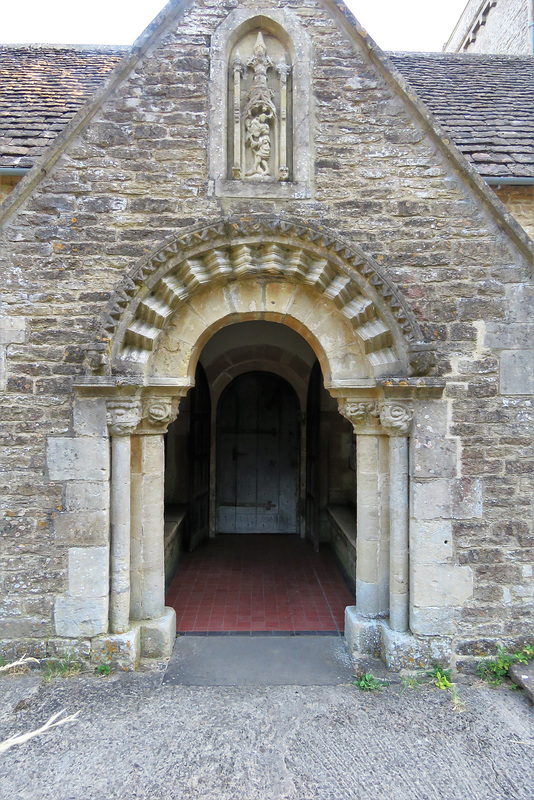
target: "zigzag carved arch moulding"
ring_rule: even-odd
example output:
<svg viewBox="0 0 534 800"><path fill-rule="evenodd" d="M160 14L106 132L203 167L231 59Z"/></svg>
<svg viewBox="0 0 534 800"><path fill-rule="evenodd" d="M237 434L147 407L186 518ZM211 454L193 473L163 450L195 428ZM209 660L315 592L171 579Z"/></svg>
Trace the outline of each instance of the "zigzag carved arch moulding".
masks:
<svg viewBox="0 0 534 800"><path fill-rule="evenodd" d="M236 281L269 279L304 284L329 299L352 326L370 363L376 371L386 373L388 365L406 375L426 375L434 363L433 344L424 341L420 327L405 298L374 261L357 246L345 242L325 229L284 218L250 215L246 217L222 219L214 223L182 232L146 257L125 277L110 301L102 321L102 344L88 353L92 371L101 371L105 361L103 351L108 349L114 372L141 371L156 348L158 340L168 321L194 294L210 285Z"/></svg>

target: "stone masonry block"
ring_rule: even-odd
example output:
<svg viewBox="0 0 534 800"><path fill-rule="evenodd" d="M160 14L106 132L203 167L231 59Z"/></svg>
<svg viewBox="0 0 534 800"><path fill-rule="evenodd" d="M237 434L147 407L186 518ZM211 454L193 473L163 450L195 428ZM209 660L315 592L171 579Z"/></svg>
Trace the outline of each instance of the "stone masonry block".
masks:
<svg viewBox="0 0 534 800"><path fill-rule="evenodd" d="M58 636L75 638L80 637L91 637L108 632L108 597L87 598L60 596L56 598L54 610L55 629Z"/></svg>
<svg viewBox="0 0 534 800"><path fill-rule="evenodd" d="M124 670L134 670L138 666L141 650L141 636L139 626L135 626L122 634L109 634L95 638L91 643L91 662L95 665L106 664Z"/></svg>
<svg viewBox="0 0 534 800"><path fill-rule="evenodd" d="M141 637L141 656L148 658L167 658L171 655L174 645L176 637L176 614L174 609L169 607L165 607L163 615L156 619L139 622Z"/></svg>
<svg viewBox="0 0 534 800"><path fill-rule="evenodd" d="M460 606L473 595L473 575L470 567L445 564L412 564L410 585L411 589L411 601L414 607L447 607Z"/></svg>
<svg viewBox="0 0 534 800"><path fill-rule="evenodd" d="M5 346L0 346L0 391L4 391L6 387L7 383L6 357Z"/></svg>
<svg viewBox="0 0 534 800"><path fill-rule="evenodd" d="M109 443L107 438L83 438L49 437L47 444L47 463L50 480L77 480L100 481L109 480Z"/></svg>
<svg viewBox="0 0 534 800"><path fill-rule="evenodd" d="M47 648L49 657L62 658L68 656L78 661L87 662L90 657L91 643L89 639L82 639L50 638L47 642Z"/></svg>
<svg viewBox="0 0 534 800"><path fill-rule="evenodd" d="M481 518L483 509L482 490L481 481L476 478L469 478L465 477L451 482L451 516L455 519L460 519Z"/></svg>
<svg viewBox="0 0 534 800"><path fill-rule="evenodd" d="M457 440L436 436L416 436L413 443L413 473L415 477L447 477L454 478L457 474Z"/></svg>
<svg viewBox="0 0 534 800"><path fill-rule="evenodd" d="M74 430L77 435L86 436L107 437L106 402L104 398L88 398L80 397L75 399L73 413Z"/></svg>
<svg viewBox="0 0 534 800"><path fill-rule="evenodd" d="M37 617L4 617L0 622L0 639L9 639L40 638L47 637L50 633L50 621Z"/></svg>
<svg viewBox="0 0 534 800"><path fill-rule="evenodd" d="M427 520L441 518L450 518L450 512L451 501L450 492L450 481L443 478L421 482L413 481L412 486L412 517L417 520Z"/></svg>
<svg viewBox="0 0 534 800"><path fill-rule="evenodd" d="M502 394L507 395L532 395L534 392L534 349L529 350L509 350L501 352L500 365L500 389Z"/></svg>
<svg viewBox="0 0 534 800"><path fill-rule="evenodd" d="M106 511L109 509L110 497L110 491L108 482L73 481L66 484L65 491L65 509L68 511Z"/></svg>
<svg viewBox="0 0 534 800"><path fill-rule="evenodd" d="M410 629L414 634L435 636L438 635L449 635L455 633L455 609L446 607L428 608L421 608L414 606L410 606Z"/></svg>
<svg viewBox="0 0 534 800"><path fill-rule="evenodd" d="M531 284L526 283L517 285L511 285L506 288L506 293L511 305L511 313L514 319L520 322L525 322L532 323L533 319L534 297L534 288Z"/></svg>
<svg viewBox="0 0 534 800"><path fill-rule="evenodd" d="M68 590L71 597L90 598L107 597L109 588L109 556L107 547L74 547L69 549L68 556Z"/></svg>
<svg viewBox="0 0 534 800"><path fill-rule="evenodd" d="M411 452L412 470L413 477L456 477L457 471L457 444L456 439L447 438L447 405L442 402L422 403L418 411L413 431Z"/></svg>
<svg viewBox="0 0 534 800"><path fill-rule="evenodd" d="M79 511L77 512L68 512L56 513L54 520L54 530L56 542L72 546L90 547L107 545L109 538L109 516L107 512L101 511Z"/></svg>
<svg viewBox="0 0 534 800"><path fill-rule="evenodd" d="M486 329L484 340L484 346L500 350L526 349L530 347L534 347L534 324L498 323L488 323Z"/></svg>
<svg viewBox="0 0 534 800"><path fill-rule="evenodd" d="M450 520L437 519L425 521L413 520L410 527L410 557L414 563L441 563L452 558L453 549L452 544L452 524Z"/></svg>
<svg viewBox="0 0 534 800"><path fill-rule="evenodd" d="M25 341L26 331L26 319L23 317L0 317L0 344L3 345L14 343L22 343Z"/></svg>

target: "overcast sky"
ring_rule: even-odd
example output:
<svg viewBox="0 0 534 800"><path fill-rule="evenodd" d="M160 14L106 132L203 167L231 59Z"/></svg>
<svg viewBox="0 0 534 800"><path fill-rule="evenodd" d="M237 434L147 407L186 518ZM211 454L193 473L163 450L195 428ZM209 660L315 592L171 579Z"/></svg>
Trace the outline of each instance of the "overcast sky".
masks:
<svg viewBox="0 0 534 800"><path fill-rule="evenodd" d="M19 3L3 0L0 18L0 41L4 43L131 44L164 6L164 0L91 0L84 2L77 0L25 0ZM445 3L425 0L348 0L349 7L374 40L385 50L439 51L449 36L466 3L466 0L449 0Z"/></svg>

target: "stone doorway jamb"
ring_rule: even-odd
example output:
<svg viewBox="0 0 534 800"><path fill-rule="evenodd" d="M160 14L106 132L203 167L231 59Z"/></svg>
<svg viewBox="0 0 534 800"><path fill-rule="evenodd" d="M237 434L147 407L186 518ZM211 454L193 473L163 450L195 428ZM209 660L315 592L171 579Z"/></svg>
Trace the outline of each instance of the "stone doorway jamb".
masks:
<svg viewBox="0 0 534 800"><path fill-rule="evenodd" d="M132 474L131 545L130 572L131 580L130 614L132 625L140 627L140 656L150 658L167 658L171 654L176 634L176 619L174 609L165 607L164 520L164 486L165 464L164 438L169 424L176 419L180 399L186 392L188 387L174 387L161 385L145 387L141 391L141 420L133 436L131 466Z"/></svg>
<svg viewBox="0 0 534 800"><path fill-rule="evenodd" d="M163 437L168 425L177 416L179 400L191 387L187 381L151 379L144 387L137 380L125 377L96 376L78 379L75 387L76 397L103 402L105 417L104 426L111 438L110 523L109 619L108 632L91 637L92 660L96 663L114 663L126 669L136 668L140 657L167 657L172 650L175 638L175 611L164 606L164 551L163 486L164 482ZM145 469L137 473L131 469L138 452L145 453ZM135 604L141 595L142 603Z"/></svg>
<svg viewBox="0 0 534 800"><path fill-rule="evenodd" d="M351 422L356 436L357 540L356 606L346 609L345 634L351 651L381 656L390 667L409 666L410 658L421 649L409 630L409 606L410 596L409 575L410 525L409 502L410 490L409 439L419 399L442 396L443 381L431 378L386 378L376 382L375 386L331 389L331 393L338 398L339 412Z"/></svg>

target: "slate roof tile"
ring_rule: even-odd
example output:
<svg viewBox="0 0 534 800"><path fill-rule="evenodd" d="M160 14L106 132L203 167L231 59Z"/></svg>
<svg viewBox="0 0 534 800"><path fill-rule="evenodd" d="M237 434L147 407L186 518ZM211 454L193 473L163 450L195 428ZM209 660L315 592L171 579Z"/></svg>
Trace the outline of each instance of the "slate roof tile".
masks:
<svg viewBox="0 0 534 800"><path fill-rule="evenodd" d="M129 48L120 47L81 47L34 45L0 45L0 167L30 167L76 112L98 88ZM6 138L10 143L6 149Z"/></svg>
<svg viewBox="0 0 534 800"><path fill-rule="evenodd" d="M455 53L389 53L389 57L431 111L454 142L483 177L534 177L534 57Z"/></svg>
<svg viewBox="0 0 534 800"><path fill-rule="evenodd" d="M389 53L392 62L436 117L446 132L483 177L534 177L534 57L441 53ZM0 167L30 167L80 107L91 97L128 50L124 47L90 47L31 45L0 45Z"/></svg>

